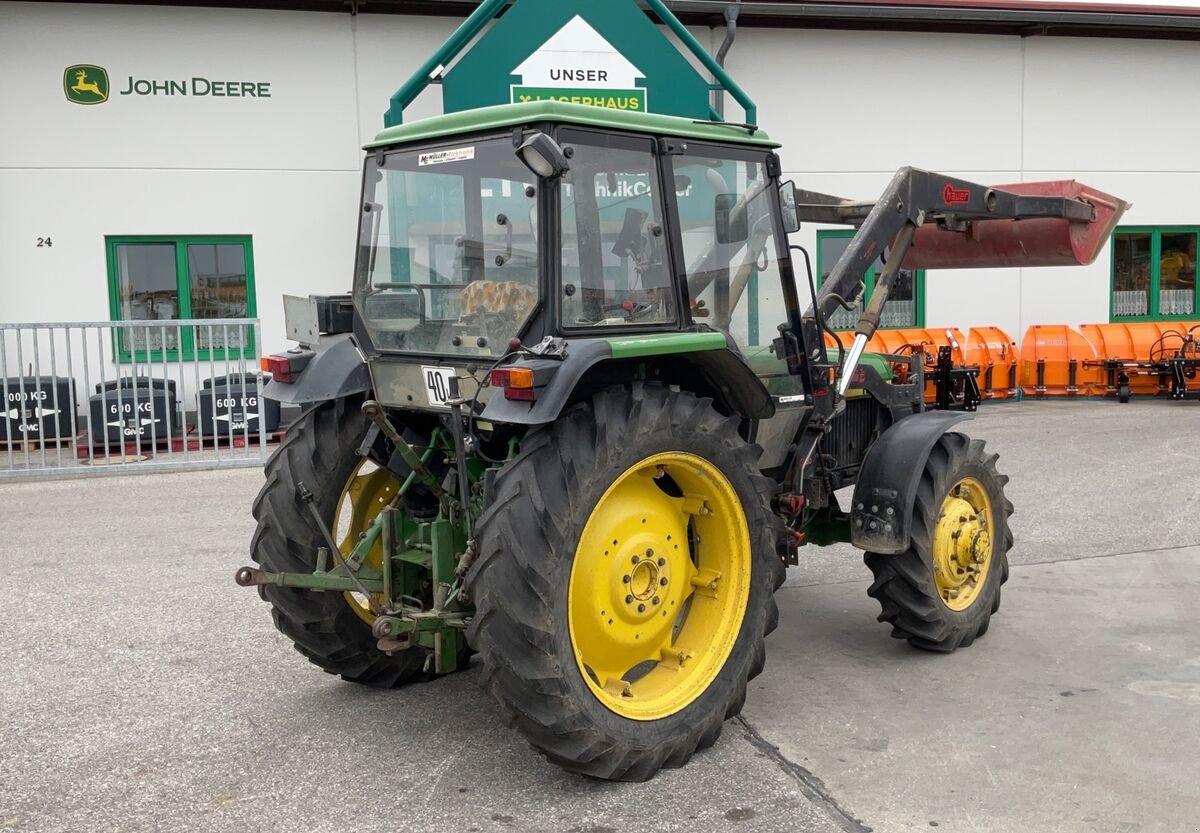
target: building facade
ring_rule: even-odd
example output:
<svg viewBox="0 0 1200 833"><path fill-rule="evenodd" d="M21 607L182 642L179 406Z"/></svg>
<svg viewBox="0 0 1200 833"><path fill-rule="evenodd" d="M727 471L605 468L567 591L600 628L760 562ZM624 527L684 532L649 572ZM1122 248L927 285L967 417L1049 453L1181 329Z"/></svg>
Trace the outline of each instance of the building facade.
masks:
<svg viewBox="0 0 1200 833"><path fill-rule="evenodd" d="M348 291L355 249L361 148L380 128L389 97L461 22L461 16L119 4L3 3L0 14L0 323L194 317L259 317L265 351L286 347L281 295ZM758 104L760 125L779 141L785 173L807 189L865 199L877 195L898 167L911 164L990 184L1075 178L1134 203L1096 264L1077 268L936 271L917 275L894 306L889 324L931 327L999 326L1017 338L1028 325L1196 317L1196 258L1200 216L1191 199L1200 184L1195 137L1200 124L1200 50L1188 39L1149 38L907 30L884 24L850 29L741 24L726 63L730 72ZM842 232L808 225L791 240L810 249L820 272L827 272L846 240ZM405 114L410 119L441 112L440 91L434 86ZM695 24L691 32L715 54L724 30Z"/></svg>

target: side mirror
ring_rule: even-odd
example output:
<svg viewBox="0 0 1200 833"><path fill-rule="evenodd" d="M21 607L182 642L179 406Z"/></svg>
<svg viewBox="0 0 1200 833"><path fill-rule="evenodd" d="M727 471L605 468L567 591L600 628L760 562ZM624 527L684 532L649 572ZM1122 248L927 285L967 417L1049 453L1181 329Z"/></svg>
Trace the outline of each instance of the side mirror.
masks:
<svg viewBox="0 0 1200 833"><path fill-rule="evenodd" d="M780 199L783 223L786 232L790 234L800 231L800 221L798 216L794 181L789 181L780 185Z"/></svg>
<svg viewBox="0 0 1200 833"><path fill-rule="evenodd" d="M738 243L744 242L749 236L748 212L744 208L737 210L737 196L733 194L717 194L715 198L715 226L717 242L721 244Z"/></svg>

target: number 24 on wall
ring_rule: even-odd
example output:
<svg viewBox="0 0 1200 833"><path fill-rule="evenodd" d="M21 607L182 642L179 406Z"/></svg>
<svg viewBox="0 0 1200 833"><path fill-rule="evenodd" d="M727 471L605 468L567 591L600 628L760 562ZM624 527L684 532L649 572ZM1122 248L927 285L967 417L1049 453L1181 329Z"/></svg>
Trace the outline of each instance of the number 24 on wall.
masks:
<svg viewBox="0 0 1200 833"><path fill-rule="evenodd" d="M53 246L52 237L37 237L36 247L41 248L47 248Z"/></svg>

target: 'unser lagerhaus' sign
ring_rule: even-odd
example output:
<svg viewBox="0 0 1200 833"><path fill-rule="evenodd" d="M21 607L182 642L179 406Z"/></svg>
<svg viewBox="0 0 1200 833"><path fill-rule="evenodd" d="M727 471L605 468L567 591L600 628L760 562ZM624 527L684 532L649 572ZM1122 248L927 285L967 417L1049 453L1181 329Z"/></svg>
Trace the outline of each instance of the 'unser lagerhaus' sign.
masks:
<svg viewBox="0 0 1200 833"><path fill-rule="evenodd" d="M443 79L443 109L447 113L506 103L552 100L630 111L651 112L700 119L711 118L709 84L634 2L564 2L560 0L523 0L512 5L446 73Z"/></svg>

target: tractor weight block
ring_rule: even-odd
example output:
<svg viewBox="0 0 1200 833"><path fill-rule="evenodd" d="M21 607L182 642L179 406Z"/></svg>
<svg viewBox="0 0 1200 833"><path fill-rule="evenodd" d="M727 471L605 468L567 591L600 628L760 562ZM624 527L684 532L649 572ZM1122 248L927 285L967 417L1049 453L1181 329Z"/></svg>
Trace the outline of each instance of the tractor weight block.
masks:
<svg viewBox="0 0 1200 833"><path fill-rule="evenodd" d="M904 267L914 269L1074 266L1092 263L1106 243L1129 204L1122 200L1072 180L996 185L994 189L1024 196L1061 197L1086 201L1096 210L1093 222L1072 221L1066 218L1033 217L1016 221L1005 219L972 221L966 231L944 230L934 225L921 226L916 232L912 246L904 260Z"/></svg>

